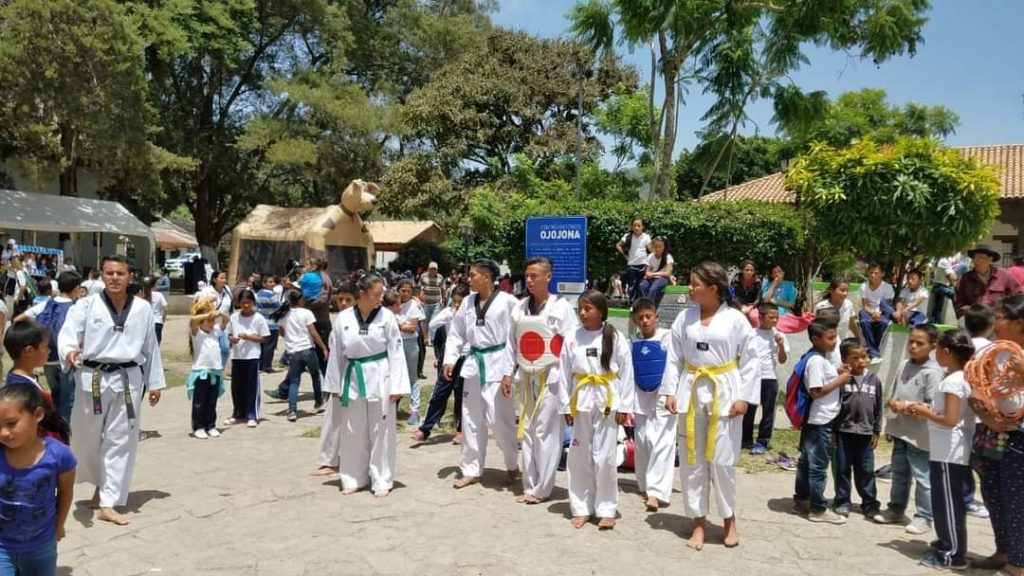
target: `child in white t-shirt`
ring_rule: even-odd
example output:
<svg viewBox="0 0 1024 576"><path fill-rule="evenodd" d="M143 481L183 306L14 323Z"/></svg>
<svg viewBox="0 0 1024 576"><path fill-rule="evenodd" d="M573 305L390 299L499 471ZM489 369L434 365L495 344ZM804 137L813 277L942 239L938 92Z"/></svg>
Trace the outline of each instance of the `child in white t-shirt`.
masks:
<svg viewBox="0 0 1024 576"><path fill-rule="evenodd" d="M861 300L862 308L858 315L858 322L873 365L881 362L880 346L891 321L893 313L892 301L895 296L893 287L882 280L883 272L880 265L874 264L869 267L869 274L868 281L860 285L859 294Z"/></svg>
<svg viewBox="0 0 1024 576"><path fill-rule="evenodd" d="M232 369L232 380L231 393L233 405L232 416L224 422L228 426L246 422L249 427L257 427L259 419L259 389L259 366L263 343L270 337L269 325L264 317L256 312L256 295L252 290L246 289L240 292L237 299L240 309L232 314L228 327L228 334L231 347Z"/></svg>
<svg viewBox="0 0 1024 576"><path fill-rule="evenodd" d="M922 403L915 403L906 408L910 415L927 420L929 429L931 501L937 539L932 542L932 550L921 560L921 564L937 568L942 567L959 570L968 568L965 557L967 548L966 511L964 488L971 472L969 461L975 422L969 403L971 388L964 378L963 367L975 352L970 335L964 329L945 332L940 338L936 354L939 363L948 373L933 397L932 406Z"/></svg>
<svg viewBox="0 0 1024 576"><path fill-rule="evenodd" d="M776 401L779 387L776 367L778 363L784 364L787 360L790 346L786 336L776 328L779 316L777 307L769 304L762 304L758 309L760 321L759 328L755 330L760 360L760 398L761 418L759 424L756 444L753 437L754 423L758 406L750 404L743 418L742 431L742 449L750 449L751 454L758 455L766 453L769 448L773 430Z"/></svg>
<svg viewBox="0 0 1024 576"><path fill-rule="evenodd" d="M928 290L922 284L922 273L917 270L912 270L907 273L907 285L901 290L893 319L898 322L911 327L927 322L927 310Z"/></svg>
<svg viewBox="0 0 1024 576"><path fill-rule="evenodd" d="M219 320L221 315L211 300L202 299L192 305L190 322L191 338L190 345L193 358L193 366L186 385L186 391L192 403L192 436L197 439L206 439L220 436L216 423L216 406L217 398L224 393L223 374L223 364L220 348L221 329Z"/></svg>

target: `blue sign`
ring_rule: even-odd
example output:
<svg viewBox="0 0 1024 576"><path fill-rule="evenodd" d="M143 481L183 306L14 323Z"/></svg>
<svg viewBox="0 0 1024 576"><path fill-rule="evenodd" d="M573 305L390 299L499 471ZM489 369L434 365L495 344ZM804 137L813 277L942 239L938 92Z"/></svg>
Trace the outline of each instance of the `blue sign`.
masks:
<svg viewBox="0 0 1024 576"><path fill-rule="evenodd" d="M553 294L582 294L586 288L587 220L586 216L565 216L563 217L529 217L526 222L526 240L525 253L527 259L539 256L547 256L553 262L553 272L550 289Z"/></svg>

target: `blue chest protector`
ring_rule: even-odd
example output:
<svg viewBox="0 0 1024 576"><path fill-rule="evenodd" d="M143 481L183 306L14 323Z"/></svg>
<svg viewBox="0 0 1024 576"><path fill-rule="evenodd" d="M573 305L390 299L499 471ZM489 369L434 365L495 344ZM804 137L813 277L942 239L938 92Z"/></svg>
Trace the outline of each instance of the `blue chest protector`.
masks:
<svg viewBox="0 0 1024 576"><path fill-rule="evenodd" d="M667 361L667 351L663 349L660 341L654 340L633 341L632 356L635 384L641 391L652 392L660 387Z"/></svg>

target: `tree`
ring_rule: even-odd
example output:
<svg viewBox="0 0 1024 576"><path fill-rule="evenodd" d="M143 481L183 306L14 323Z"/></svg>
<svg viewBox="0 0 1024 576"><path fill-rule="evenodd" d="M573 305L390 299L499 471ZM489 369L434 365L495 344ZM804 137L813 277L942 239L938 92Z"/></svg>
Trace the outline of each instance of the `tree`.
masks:
<svg viewBox="0 0 1024 576"><path fill-rule="evenodd" d="M614 141L610 151L617 161L612 171L617 172L629 161L640 167L649 167L652 162L652 154L650 134L647 129L649 122L649 111L647 105L649 96L646 90L637 90L616 89L596 112L595 125L598 131L611 137Z"/></svg>
<svg viewBox="0 0 1024 576"><path fill-rule="evenodd" d="M992 168L940 145L932 140L899 136L890 144L881 144L867 138L842 149L823 144L813 144L810 151L796 160L786 175L786 186L797 195L798 207L809 226L811 237L826 252L850 252L865 260L889 264L901 264L954 252L979 239L990 229L998 212L999 182Z"/></svg>
<svg viewBox="0 0 1024 576"><path fill-rule="evenodd" d="M320 68L339 61L347 39L345 19L339 9L326 0L185 0L155 3L138 0L126 3L140 18L147 45L145 51L146 70L162 128L155 138L158 144L177 154L195 159L195 168L164 175L164 189L168 196L167 209L184 203L192 213L203 256L216 263L216 244L249 210L263 190L259 168L266 150L258 147L246 149L236 145L250 119L267 115L290 104L267 87L270 80L290 80L307 70Z"/></svg>
<svg viewBox="0 0 1024 576"><path fill-rule="evenodd" d="M838 50L854 50L878 63L906 52L916 52L928 0L851 0L843 2L808 2L804 0L714 0L637 2L633 0L581 0L569 14L576 36L604 51L611 51L618 40L633 46L650 46L651 60L649 133L655 153L652 186L660 198L669 198L671 160L677 132L680 83L695 83L717 99L702 119L707 123L703 134L708 141L727 134L734 136L740 125L746 121L745 108L752 100L788 95L785 75L807 61L802 51L804 45L811 42ZM661 77L664 96L657 115L654 99L657 76Z"/></svg>
<svg viewBox="0 0 1024 576"><path fill-rule="evenodd" d="M386 211L411 217L436 217L438 208L449 213L465 203L459 191L502 178L512 170L517 153L528 157L542 177L561 169L561 161L574 155L576 146L577 82L571 73L574 65L591 59L586 48L577 43L548 39L539 39L520 32L493 30L479 46L446 65L426 85L409 96L401 114L408 133L407 155L388 169L381 196L381 208ZM615 87L636 86L634 71L622 67L615 58L605 58L594 79L583 83L583 114L590 115ZM588 160L596 157L600 146L588 123L584 123L585 138L582 156Z"/></svg>
<svg viewBox="0 0 1024 576"><path fill-rule="evenodd" d="M959 123L959 116L946 107L909 103L902 107L889 105L885 90L865 88L859 91L843 93L833 102L823 95L807 108L786 99L776 101L776 118L782 133L790 140L790 149L794 151L804 151L814 142L825 143L835 147L843 147L861 139L869 138L878 143L893 143L900 136L940 139L954 133ZM807 103L806 98L795 94L794 99ZM795 105L798 109L794 110L789 107Z"/></svg>
<svg viewBox="0 0 1024 576"><path fill-rule="evenodd" d="M129 179L147 182L148 187L134 189L137 201L139 194L156 195L159 191L156 170L173 157L153 148L148 141L155 117L147 101L147 87L141 58L142 44L136 25L123 6L112 0L12 0L0 3L0 113L0 135L5 139L4 155L16 156L36 170L57 167L60 195L77 196L77 172L84 165L108 180Z"/></svg>
<svg viewBox="0 0 1024 576"><path fill-rule="evenodd" d="M738 184L779 171L781 154L784 143L778 139L759 136L738 136L734 138L724 137L713 141L700 143L693 151L684 150L680 155L675 166L676 195L680 199L698 198L709 192L720 190L728 186Z"/></svg>

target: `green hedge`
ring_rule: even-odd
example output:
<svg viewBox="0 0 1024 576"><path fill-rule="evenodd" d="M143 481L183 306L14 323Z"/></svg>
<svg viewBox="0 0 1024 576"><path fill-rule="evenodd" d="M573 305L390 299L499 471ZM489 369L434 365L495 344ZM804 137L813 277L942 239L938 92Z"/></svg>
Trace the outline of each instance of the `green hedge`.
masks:
<svg viewBox="0 0 1024 576"><path fill-rule="evenodd" d="M584 215L588 217L588 274L591 279L606 279L625 268L625 260L615 252L615 245L628 230L633 215L643 217L652 236L663 235L669 239L669 250L676 262L676 271L680 272L704 260L714 260L726 266L734 265L744 258L751 258L765 271L773 262L788 265L802 253L805 234L794 209L790 206L747 202L623 202L599 200L587 201L542 199L502 195L485 188L475 191L470 201L470 217L480 241L490 244L496 258L507 259L513 270L521 269L524 257L526 219L531 216Z"/></svg>

